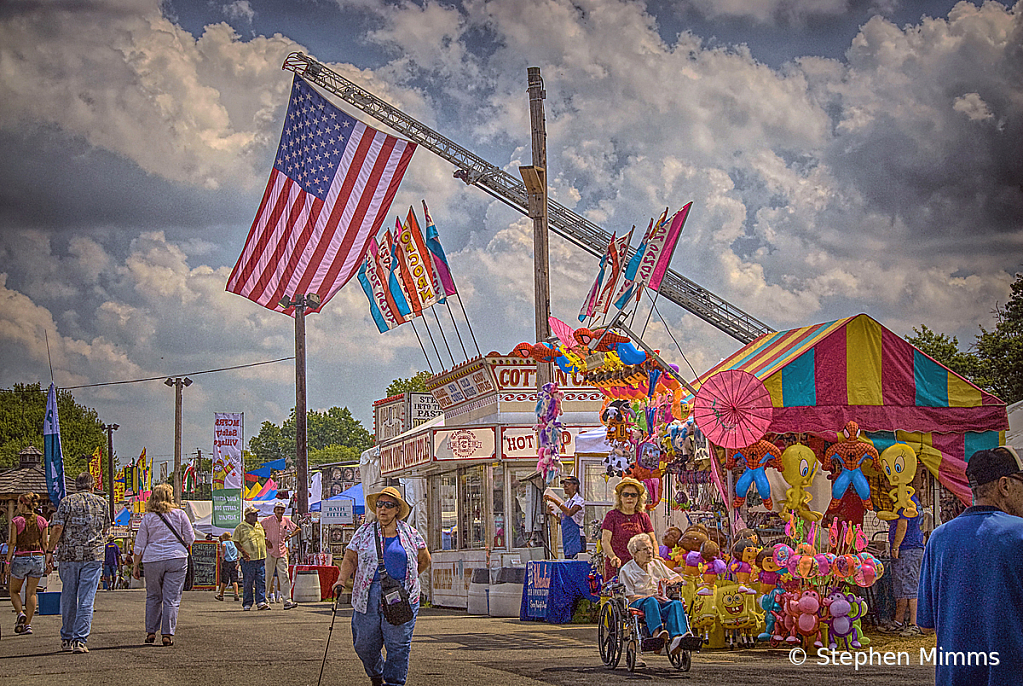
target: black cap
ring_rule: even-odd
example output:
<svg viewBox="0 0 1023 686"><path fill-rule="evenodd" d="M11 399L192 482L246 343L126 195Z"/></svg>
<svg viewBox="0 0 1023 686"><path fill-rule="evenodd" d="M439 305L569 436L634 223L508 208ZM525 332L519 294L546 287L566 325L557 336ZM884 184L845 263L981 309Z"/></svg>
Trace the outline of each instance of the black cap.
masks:
<svg viewBox="0 0 1023 686"><path fill-rule="evenodd" d="M1007 447L999 447L994 449L976 451L970 458L966 468L966 474L972 489L1003 477L1023 472L1023 465L1014 449Z"/></svg>
<svg viewBox="0 0 1023 686"><path fill-rule="evenodd" d="M564 483L567 482L571 482L576 484L580 483L579 479L575 476L571 475L564 477L560 480Z"/></svg>

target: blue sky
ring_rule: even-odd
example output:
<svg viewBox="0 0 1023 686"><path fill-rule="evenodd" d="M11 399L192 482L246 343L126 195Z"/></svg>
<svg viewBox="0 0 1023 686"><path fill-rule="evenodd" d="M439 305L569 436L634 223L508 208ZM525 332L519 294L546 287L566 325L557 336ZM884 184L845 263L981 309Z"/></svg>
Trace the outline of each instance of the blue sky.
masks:
<svg viewBox="0 0 1023 686"><path fill-rule="evenodd" d="M279 138L291 78L279 66L289 51L303 50L512 174L529 156L526 67L540 65L546 82L551 196L610 231L642 225L665 208L695 202L673 268L779 330L865 311L902 335L923 324L968 344L1006 298L1023 254L1023 90L1019 81L1023 4L836 0L528 0L473 0L459 4L367 0L217 1L97 0L74 3L10 2L0 13L0 346L0 386L50 379L43 334L49 337L56 381L62 386L183 373L292 355L292 321L223 290L259 202ZM418 150L392 209L397 215L424 198L430 204L483 350L507 351L533 336L531 226L527 219L452 177L449 164ZM344 405L371 427L371 406L391 379L425 368L423 355L409 327L379 335L359 287L353 282L309 322L309 406ZM287 363L198 377L185 394L185 452L211 445L213 411L244 411L249 437L265 419L280 423L294 402L293 369ZM122 427L115 439L123 458L147 451L166 460L173 450L173 393L158 382L78 391L79 399ZM668 327L697 371L706 369L739 344L663 299L646 337L680 363ZM596 271L596 259L552 236L552 308L565 321L572 319Z"/></svg>

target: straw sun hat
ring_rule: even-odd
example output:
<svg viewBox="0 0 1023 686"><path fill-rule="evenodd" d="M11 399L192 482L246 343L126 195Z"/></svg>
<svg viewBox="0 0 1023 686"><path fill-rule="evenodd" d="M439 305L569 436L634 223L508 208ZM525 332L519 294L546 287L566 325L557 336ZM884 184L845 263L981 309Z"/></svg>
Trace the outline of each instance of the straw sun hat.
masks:
<svg viewBox="0 0 1023 686"><path fill-rule="evenodd" d="M624 477L615 487L616 494L620 494L624 487L629 486L636 487L637 492L641 495L647 492L643 484L634 478L630 477Z"/></svg>
<svg viewBox="0 0 1023 686"><path fill-rule="evenodd" d="M378 492L367 495L365 499L367 508L375 512L378 497L385 495L390 497L397 501L399 506L398 518L403 520L410 514L410 507L396 488L388 486Z"/></svg>

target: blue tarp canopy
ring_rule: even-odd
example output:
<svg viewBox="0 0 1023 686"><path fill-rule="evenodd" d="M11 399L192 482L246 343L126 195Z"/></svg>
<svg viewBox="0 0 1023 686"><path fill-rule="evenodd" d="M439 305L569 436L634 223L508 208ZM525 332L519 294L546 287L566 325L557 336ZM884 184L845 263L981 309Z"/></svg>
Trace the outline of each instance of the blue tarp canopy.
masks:
<svg viewBox="0 0 1023 686"><path fill-rule="evenodd" d="M365 503L362 484L359 483L345 491L328 499L332 501L344 499L347 500L354 500L355 506L354 510L356 515L362 515L365 511ZM321 511L321 503L315 503L310 506L310 511Z"/></svg>

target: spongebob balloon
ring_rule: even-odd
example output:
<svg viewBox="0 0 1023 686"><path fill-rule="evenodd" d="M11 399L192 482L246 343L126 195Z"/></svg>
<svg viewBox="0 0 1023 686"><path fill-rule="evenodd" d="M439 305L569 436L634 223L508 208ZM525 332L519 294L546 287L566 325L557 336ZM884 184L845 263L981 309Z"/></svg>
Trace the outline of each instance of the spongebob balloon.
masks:
<svg viewBox="0 0 1023 686"><path fill-rule="evenodd" d="M793 444L783 451L780 458L782 466L782 476L790 487L787 491L782 510L784 519L791 520L793 515L798 516L807 521L819 521L822 517L822 513L811 510L808 506L813 497L807 490L811 485L819 467L819 463L813 451L807 446L800 444Z"/></svg>
<svg viewBox="0 0 1023 686"><path fill-rule="evenodd" d="M915 451L911 446L901 443L896 443L883 450L879 458L882 470L890 483L894 488L888 493L894 504L893 511L881 511L876 514L881 520L894 520L900 518L899 509L903 511L904 516L910 518L918 516L916 504L912 500L915 489L909 485L914 479L917 469L918 461Z"/></svg>

